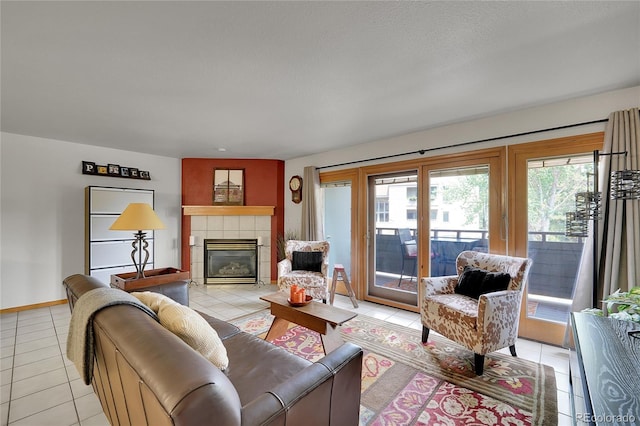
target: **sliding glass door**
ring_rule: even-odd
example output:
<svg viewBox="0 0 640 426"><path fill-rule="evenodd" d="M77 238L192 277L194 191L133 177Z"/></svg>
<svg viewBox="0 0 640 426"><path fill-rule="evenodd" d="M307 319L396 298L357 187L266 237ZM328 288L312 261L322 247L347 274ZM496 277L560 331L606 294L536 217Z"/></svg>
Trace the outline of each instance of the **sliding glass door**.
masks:
<svg viewBox="0 0 640 426"><path fill-rule="evenodd" d="M602 145L602 134L584 136L521 145L510 148L510 162L512 169L510 188L513 243L513 254L533 259L528 282L523 299L520 326L520 336L560 346L564 340L567 323L569 319L576 278L585 237L567 235L566 212L576 212L576 193L586 191L590 175L593 171L592 151Z"/></svg>
<svg viewBox="0 0 640 426"><path fill-rule="evenodd" d="M368 287L368 295L417 307L418 266L419 262L418 241L418 177L416 169L402 172L371 175L368 179L369 209L368 234L370 261Z"/></svg>
<svg viewBox="0 0 640 426"><path fill-rule="evenodd" d="M418 310L417 291L420 277L452 275L456 274L455 259L462 250L477 250L504 253L506 249L506 232L504 224L503 191L503 166L505 149L498 148L469 153L424 159L413 168L399 162L395 171L391 166L373 168L366 175L366 211L367 263L367 296L373 301Z"/></svg>

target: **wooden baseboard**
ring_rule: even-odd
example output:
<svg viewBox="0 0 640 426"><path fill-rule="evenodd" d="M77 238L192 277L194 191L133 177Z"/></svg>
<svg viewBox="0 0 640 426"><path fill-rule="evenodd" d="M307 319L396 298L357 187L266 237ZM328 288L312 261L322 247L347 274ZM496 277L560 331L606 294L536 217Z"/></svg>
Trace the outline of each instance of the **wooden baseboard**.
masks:
<svg viewBox="0 0 640 426"><path fill-rule="evenodd" d="M67 304L67 299L63 299L61 300L53 301L49 302L45 302L36 304L28 305L17 307L12 308L0 309L0 314L11 313L46 307Z"/></svg>

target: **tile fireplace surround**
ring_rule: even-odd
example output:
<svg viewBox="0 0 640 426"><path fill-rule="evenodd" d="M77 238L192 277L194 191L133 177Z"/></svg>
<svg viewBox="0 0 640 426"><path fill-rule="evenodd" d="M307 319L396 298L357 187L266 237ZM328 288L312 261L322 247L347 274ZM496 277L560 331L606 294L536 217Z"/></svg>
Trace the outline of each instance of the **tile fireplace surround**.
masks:
<svg viewBox="0 0 640 426"><path fill-rule="evenodd" d="M203 243L205 239L243 238L250 239L259 239L263 245L258 249L259 277L264 283L269 284L271 280L271 215L221 215L191 215L191 233L195 238L195 246L191 247L191 265L192 279L200 284L204 283L204 252Z"/></svg>

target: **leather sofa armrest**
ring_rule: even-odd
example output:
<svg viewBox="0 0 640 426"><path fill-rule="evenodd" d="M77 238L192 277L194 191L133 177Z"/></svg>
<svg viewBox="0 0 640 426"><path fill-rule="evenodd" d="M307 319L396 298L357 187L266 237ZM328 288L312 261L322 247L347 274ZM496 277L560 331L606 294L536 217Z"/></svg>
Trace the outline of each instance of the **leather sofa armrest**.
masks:
<svg viewBox="0 0 640 426"><path fill-rule="evenodd" d="M319 424L328 424L330 395L332 374L320 364L314 363L298 373L290 379L268 392L261 395L242 408L242 425L268 425L272 424L289 425L304 424L306 416L312 413L316 421L318 416L326 417L326 421L320 421ZM303 410L307 413L300 413L300 406L295 406L302 401L309 402L313 400L314 404L308 406L310 410ZM298 423L293 422L293 418L299 419Z"/></svg>
<svg viewBox="0 0 640 426"><path fill-rule="evenodd" d="M69 276L63 280L63 285L65 289L70 309L72 312L78 298L87 292L96 288L103 288L108 286L97 279L93 277L81 274L75 274L70 276Z"/></svg>
<svg viewBox="0 0 640 426"><path fill-rule="evenodd" d="M242 425L267 424L299 425L307 423L311 414L319 424L357 424L359 416L361 374L363 353L361 348L351 343L346 343L320 360L304 369L289 380L281 384L268 393L263 394L243 407L242 412ZM324 418L319 421L318 416Z"/></svg>
<svg viewBox="0 0 640 426"><path fill-rule="evenodd" d="M125 305L118 305L103 309L94 316L94 328L97 341L94 367L109 374L94 374L94 388L114 389L105 393L97 393L103 406L116 398L126 399L132 415L145 415L149 424L164 424L165 415L176 425L196 425L205 424L215 418L218 425L240 425L241 399L228 377L204 357L141 310ZM133 417L127 424L140 424ZM128 420L124 419L120 422L124 424ZM126 414L124 409L119 414Z"/></svg>
<svg viewBox="0 0 640 426"><path fill-rule="evenodd" d="M323 364L334 373L333 388L331 399L331 416L329 424L333 425L342 424L358 424L361 398L361 380L363 356L362 348L356 345L347 342L324 358L318 361Z"/></svg>

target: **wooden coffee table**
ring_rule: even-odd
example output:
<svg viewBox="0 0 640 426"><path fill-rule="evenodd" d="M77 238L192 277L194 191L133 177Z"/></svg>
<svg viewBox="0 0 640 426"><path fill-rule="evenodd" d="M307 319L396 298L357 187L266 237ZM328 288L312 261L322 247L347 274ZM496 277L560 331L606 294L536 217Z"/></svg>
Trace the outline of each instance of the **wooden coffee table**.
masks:
<svg viewBox="0 0 640 426"><path fill-rule="evenodd" d="M260 297L260 299L270 303L271 313L275 318L264 340L272 340L278 338L286 332L290 323L294 323L314 331L320 333L322 343L325 354L329 353L341 346L344 342L337 327L358 315L356 313L319 302L313 301L306 305L301 307L294 307L289 304L287 300L287 294L283 292L278 292Z"/></svg>

